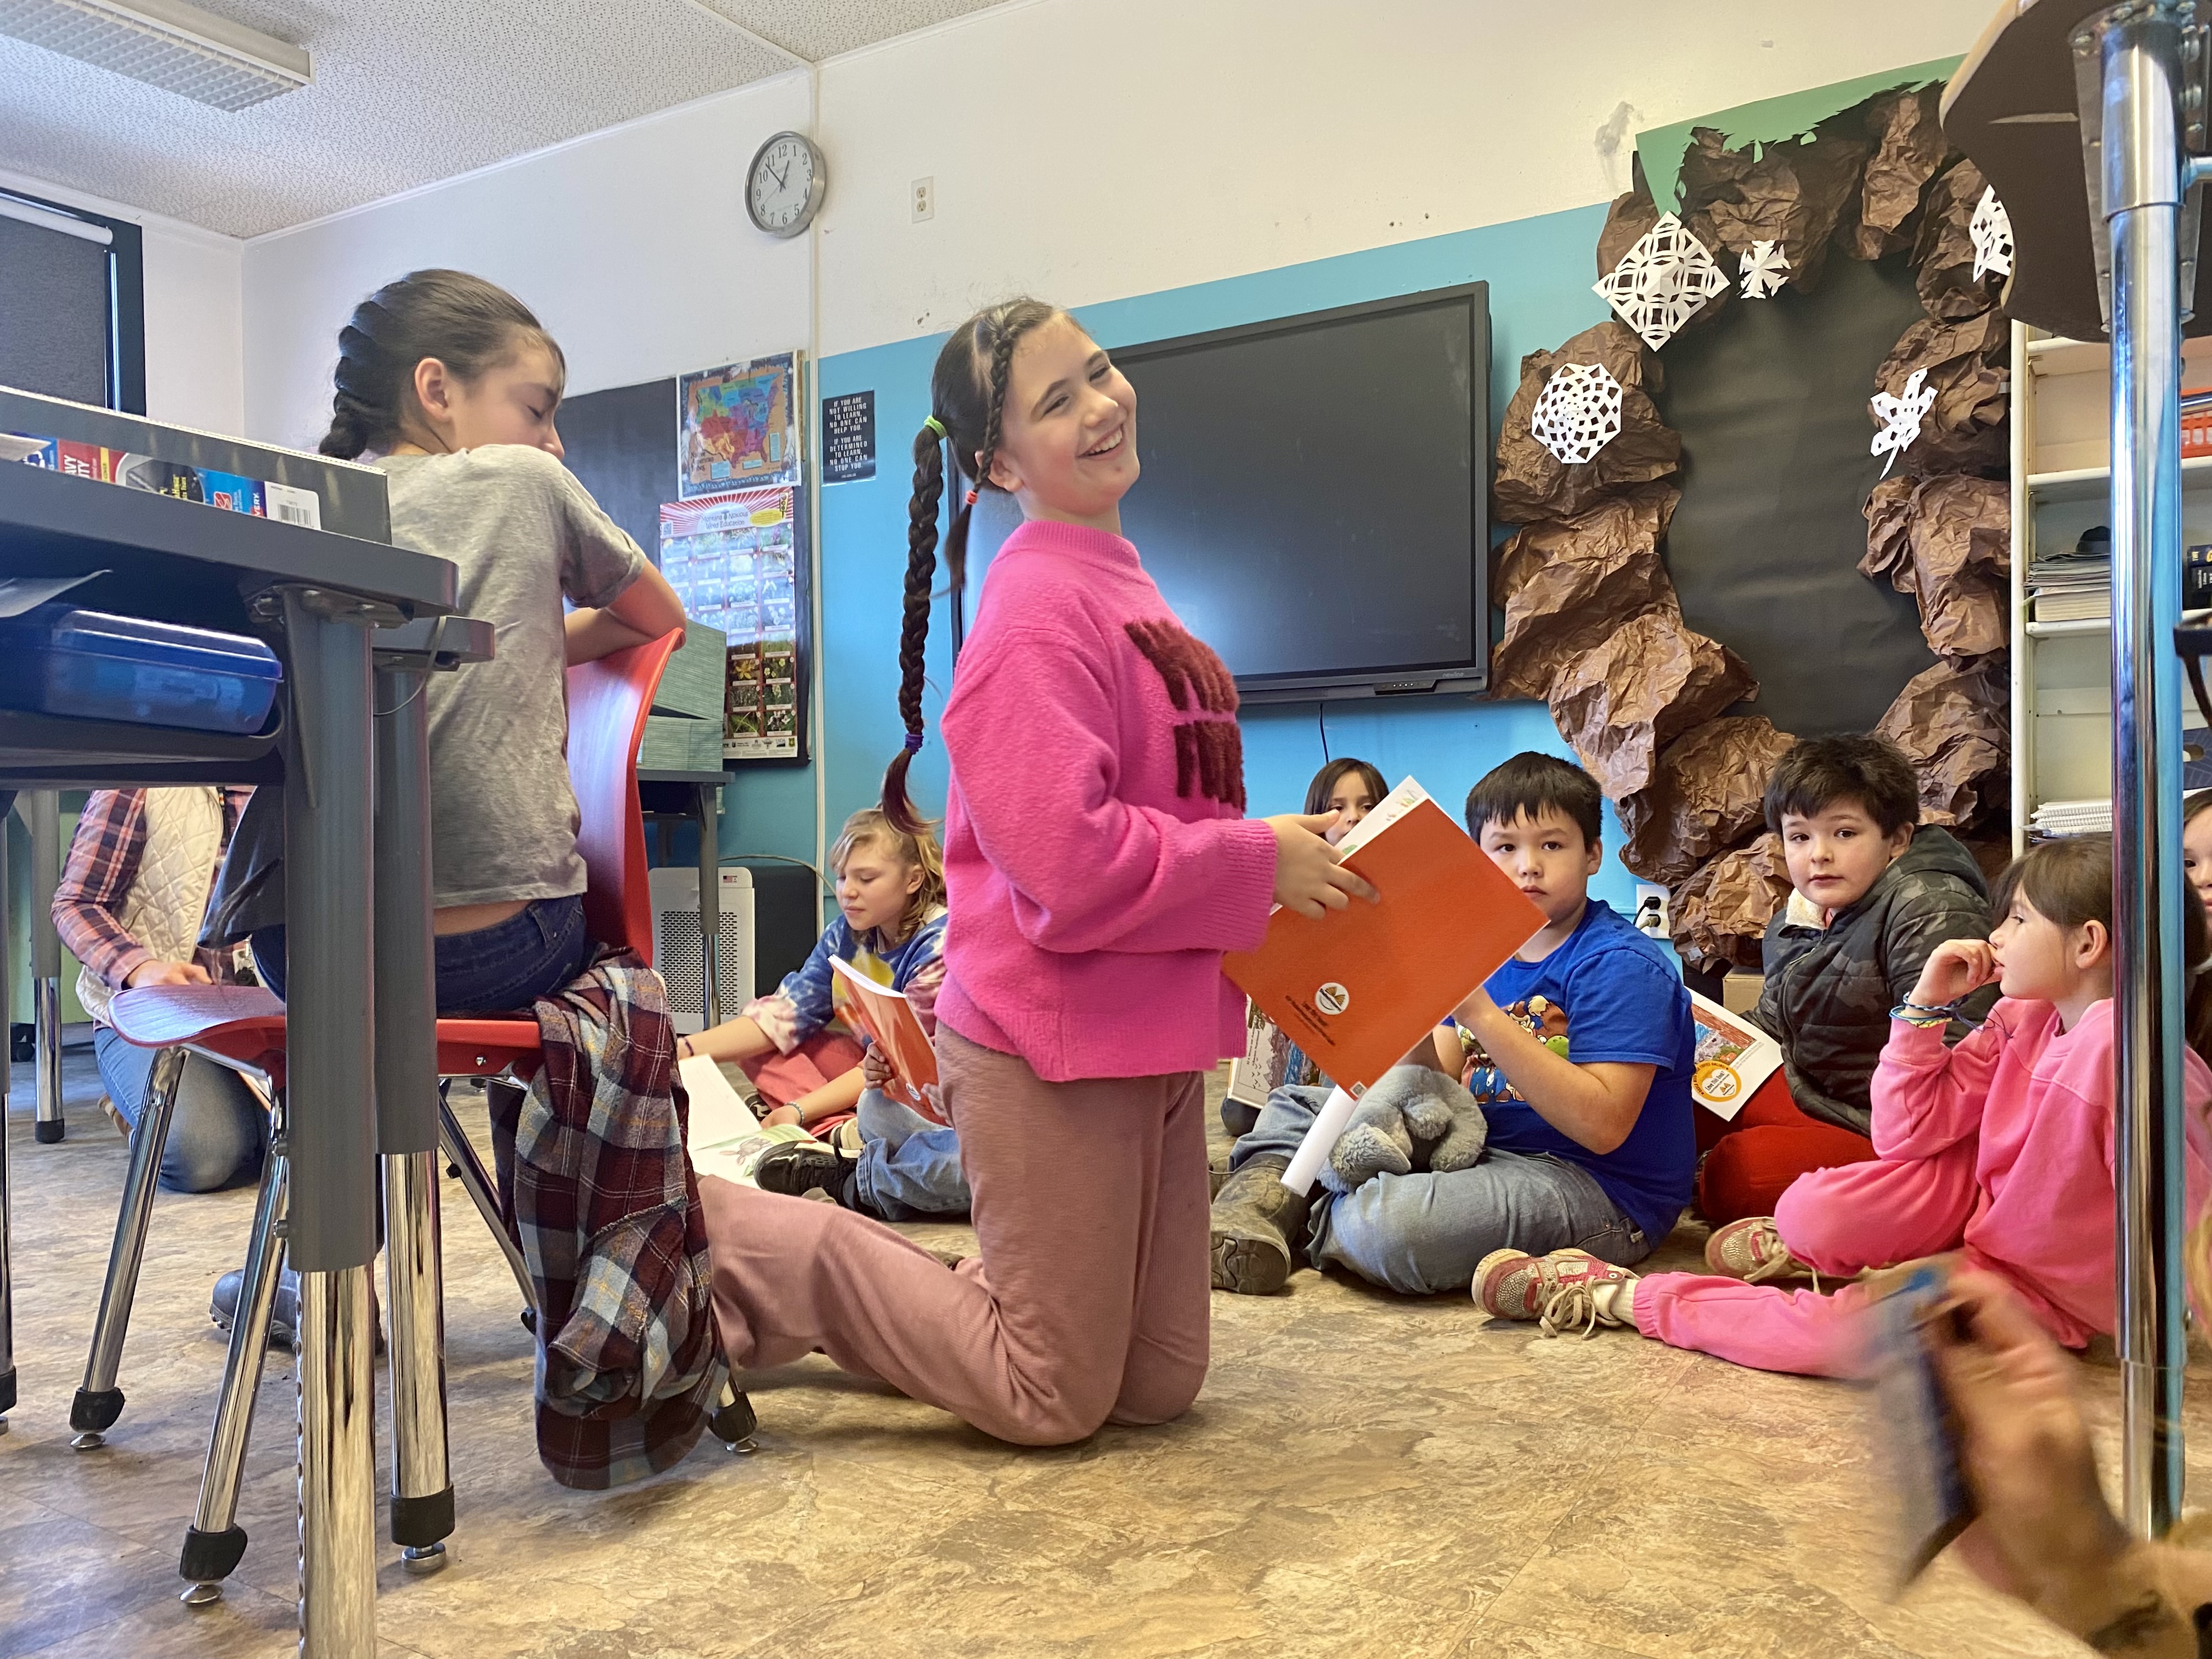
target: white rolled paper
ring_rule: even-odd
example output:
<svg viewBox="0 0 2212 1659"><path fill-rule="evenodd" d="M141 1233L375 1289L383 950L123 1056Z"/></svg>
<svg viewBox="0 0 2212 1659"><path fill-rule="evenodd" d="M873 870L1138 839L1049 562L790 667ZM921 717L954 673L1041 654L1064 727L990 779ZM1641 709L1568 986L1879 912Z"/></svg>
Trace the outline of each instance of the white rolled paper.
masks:
<svg viewBox="0 0 2212 1659"><path fill-rule="evenodd" d="M1281 1179L1281 1185L1301 1196L1309 1193L1326 1158L1345 1130L1358 1102L1340 1086L1333 1087Z"/></svg>

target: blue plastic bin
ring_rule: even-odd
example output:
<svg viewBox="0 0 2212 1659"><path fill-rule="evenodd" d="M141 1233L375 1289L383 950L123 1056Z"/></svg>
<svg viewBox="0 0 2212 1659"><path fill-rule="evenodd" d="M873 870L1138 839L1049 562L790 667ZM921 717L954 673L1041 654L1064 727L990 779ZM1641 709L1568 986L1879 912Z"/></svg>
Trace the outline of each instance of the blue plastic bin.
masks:
<svg viewBox="0 0 2212 1659"><path fill-rule="evenodd" d="M266 645L250 638L81 610L54 602L0 623L0 706L46 714L244 735L258 733L266 720L282 677L281 664Z"/></svg>

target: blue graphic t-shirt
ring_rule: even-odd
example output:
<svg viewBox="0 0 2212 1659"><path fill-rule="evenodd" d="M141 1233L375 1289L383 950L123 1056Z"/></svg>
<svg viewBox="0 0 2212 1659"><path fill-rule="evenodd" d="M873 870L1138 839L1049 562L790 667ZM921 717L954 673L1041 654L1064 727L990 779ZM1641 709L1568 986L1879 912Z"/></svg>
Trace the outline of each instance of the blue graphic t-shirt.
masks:
<svg viewBox="0 0 2212 1659"><path fill-rule="evenodd" d="M1654 1244L1669 1234L1691 1197L1696 1158L1691 1091L1696 1040L1689 995L1667 953L1602 901L1591 899L1573 934L1540 963L1509 959L1485 983L1498 1006L1530 1026L1573 1063L1612 1062L1650 1064L1657 1067L1636 1125L1621 1146L1610 1153L1595 1153L1562 1133L1528 1105L1495 1068L1478 1067L1468 1082L1489 1120L1489 1147L1528 1155L1549 1155L1587 1169L1616 1205Z"/></svg>

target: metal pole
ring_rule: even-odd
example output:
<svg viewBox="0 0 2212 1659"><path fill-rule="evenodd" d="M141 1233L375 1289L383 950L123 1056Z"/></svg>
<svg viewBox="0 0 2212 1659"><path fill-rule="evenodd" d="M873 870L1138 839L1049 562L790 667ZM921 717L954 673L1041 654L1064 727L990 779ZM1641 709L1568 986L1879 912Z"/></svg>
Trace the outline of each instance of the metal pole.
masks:
<svg viewBox="0 0 2212 1659"><path fill-rule="evenodd" d="M720 786L702 784L696 787L696 803L700 839L698 853L699 896L697 911L702 935L702 1014L705 1030L722 1024L720 949L719 817Z"/></svg>
<svg viewBox="0 0 2212 1659"><path fill-rule="evenodd" d="M40 1144L58 1143L65 1137L59 1000L60 945L52 917L52 902L60 880L63 856L59 830L59 793L41 790L27 793L27 816L32 835L32 915L27 918L32 945L33 1014L36 1053L34 1136Z"/></svg>
<svg viewBox="0 0 2212 1659"><path fill-rule="evenodd" d="M302 1659L371 1659L375 1648L373 1402L368 1267L376 1248L371 662L368 620L349 601L307 588L283 590L294 716L286 787L289 1215L288 1253L300 1276L299 1437L301 1558L300 1613Z"/></svg>
<svg viewBox="0 0 2212 1659"><path fill-rule="evenodd" d="M0 1435L8 1431L7 1413L15 1407L17 1393L12 1346L13 1286L10 1253L10 1188L9 1134L6 1109L12 1062L12 1044L9 1053L0 1054ZM8 815L15 796L12 791L0 790L0 1032L6 1032L13 1018L8 984L12 944L9 917Z"/></svg>
<svg viewBox="0 0 2212 1659"><path fill-rule="evenodd" d="M2170 646L2179 604L2179 308L2176 234L2180 201L2177 92L2181 35L2174 13L2162 3L2116 8L2094 26L2102 71L2102 197L2112 241L2111 508L2113 562L2112 643L2113 775L2118 1345L2124 1371L2124 1519L2140 1535L2162 1535L2180 1511L2184 1486L2181 1406L2186 1357L2181 1249L2185 1218L2182 1066L2186 965L2182 949L2179 805L2180 672Z"/></svg>

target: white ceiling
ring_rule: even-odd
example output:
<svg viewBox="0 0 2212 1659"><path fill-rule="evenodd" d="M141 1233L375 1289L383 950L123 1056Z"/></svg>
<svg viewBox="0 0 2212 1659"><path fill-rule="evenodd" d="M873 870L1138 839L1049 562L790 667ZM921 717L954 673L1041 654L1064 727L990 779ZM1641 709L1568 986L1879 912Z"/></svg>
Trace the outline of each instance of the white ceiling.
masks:
<svg viewBox="0 0 2212 1659"><path fill-rule="evenodd" d="M204 9L312 50L313 85L230 113L6 37L0 37L0 167L241 237L282 228L982 9L994 0L196 0ZM741 164L744 157L701 157L702 166Z"/></svg>

